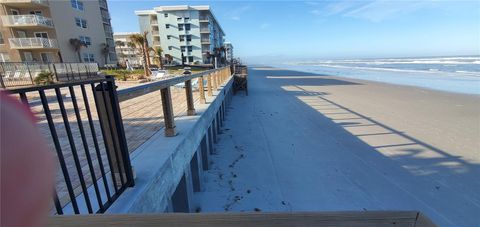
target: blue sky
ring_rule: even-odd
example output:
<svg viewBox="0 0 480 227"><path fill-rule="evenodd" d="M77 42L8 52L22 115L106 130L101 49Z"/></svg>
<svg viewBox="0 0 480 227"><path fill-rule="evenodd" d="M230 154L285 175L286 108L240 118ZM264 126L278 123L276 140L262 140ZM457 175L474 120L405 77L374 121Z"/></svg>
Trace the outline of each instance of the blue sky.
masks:
<svg viewBox="0 0 480 227"><path fill-rule="evenodd" d="M211 5L213 11L227 35L226 39L234 44L235 54L247 60L260 59L280 60L304 58L328 58L392 57L463 55L480 55L480 1L403 1L399 0L393 1L380 0L360 1L229 1L148 1L132 0L128 1L110 0L109 4L114 32L123 32L138 31L138 21L133 11L147 9L162 5Z"/></svg>

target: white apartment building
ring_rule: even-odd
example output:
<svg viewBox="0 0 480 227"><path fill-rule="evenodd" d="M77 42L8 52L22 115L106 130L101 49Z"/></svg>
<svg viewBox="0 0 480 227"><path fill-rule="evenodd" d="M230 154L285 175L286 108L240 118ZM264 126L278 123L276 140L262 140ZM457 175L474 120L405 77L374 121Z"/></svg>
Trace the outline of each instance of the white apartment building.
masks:
<svg viewBox="0 0 480 227"><path fill-rule="evenodd" d="M141 52L136 48L132 48L127 44L131 42L130 37L130 36L135 34L139 34L140 33L130 32L125 32L121 33L114 33L113 38L114 36L115 46L118 62L124 65L127 59L129 63L129 64L136 67L137 66L141 66L143 61Z"/></svg>
<svg viewBox="0 0 480 227"><path fill-rule="evenodd" d="M0 34L0 61L9 62L97 62L100 66L117 63L108 6L106 0L0 0L0 17L1 21ZM78 53L70 43L70 39L80 39L87 47L82 47Z"/></svg>
<svg viewBox="0 0 480 227"><path fill-rule="evenodd" d="M166 6L156 7L152 10L135 11L138 17L140 26L140 32L148 31L148 38L149 45L154 47L159 46L163 49L164 53L173 56L173 63L181 64L182 61L188 64L203 64L212 63L214 50L223 46L225 33L211 11L209 6L196 6L181 5L177 6Z"/></svg>

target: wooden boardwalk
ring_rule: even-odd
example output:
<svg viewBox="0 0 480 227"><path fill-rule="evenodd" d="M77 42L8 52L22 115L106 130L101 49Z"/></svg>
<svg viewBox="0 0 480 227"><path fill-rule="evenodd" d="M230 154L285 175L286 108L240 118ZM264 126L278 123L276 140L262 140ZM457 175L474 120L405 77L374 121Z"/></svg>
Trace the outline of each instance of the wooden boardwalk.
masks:
<svg viewBox="0 0 480 227"><path fill-rule="evenodd" d="M109 172L108 159L106 153L99 121L91 87L87 86L86 93L95 130L94 131L98 140L101 156L101 161L97 157L96 152L86 110L86 106L83 99L81 89L78 87L74 89L83 128L85 133L88 146L84 147L82 142L79 125L73 107L72 96L67 88L62 88L61 92L68 118L69 125L72 131L74 144L87 186L92 185L93 176L89 174L89 169L86 154L89 153L94 167L96 180L102 177L99 166L99 161L103 162L106 172ZM129 152L132 152L146 141L157 132L164 127L162 105L160 95L160 91L156 91L128 100L121 102L120 106ZM70 142L66 132L65 126L54 90L48 90L46 94L60 144L66 163L70 179L76 195L82 193L79 175L77 172ZM38 94L32 93L27 95L30 107L38 118L38 126L40 130L45 137L51 148L52 152L56 150L51 136L50 131ZM179 116L186 115L186 105L185 88L173 87L171 89L175 117ZM68 192L60 166L57 166L57 181L56 188L61 204L64 205L69 202ZM118 83L118 90L137 85ZM194 99L197 104L199 98L199 91L194 91ZM95 204L95 198L90 198L91 202Z"/></svg>

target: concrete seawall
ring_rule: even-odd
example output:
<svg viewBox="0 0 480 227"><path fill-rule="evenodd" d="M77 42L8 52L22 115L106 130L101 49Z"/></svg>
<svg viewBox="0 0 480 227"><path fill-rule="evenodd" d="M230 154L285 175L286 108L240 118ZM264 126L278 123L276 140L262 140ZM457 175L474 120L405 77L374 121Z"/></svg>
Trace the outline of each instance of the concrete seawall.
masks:
<svg viewBox="0 0 480 227"><path fill-rule="evenodd" d="M153 213L173 211L178 212L194 212L196 205L192 199L194 191L201 191L202 171L208 168L208 155L213 151L216 138L224 118L226 107L231 99L233 79L231 78L219 88L211 99L207 99L207 104L201 104L196 106L197 115L179 117L175 119L176 128L178 135L174 137L165 137L163 130L159 131L141 146L131 154L132 165L136 174L135 187L129 188L121 195L109 209L106 213Z"/></svg>

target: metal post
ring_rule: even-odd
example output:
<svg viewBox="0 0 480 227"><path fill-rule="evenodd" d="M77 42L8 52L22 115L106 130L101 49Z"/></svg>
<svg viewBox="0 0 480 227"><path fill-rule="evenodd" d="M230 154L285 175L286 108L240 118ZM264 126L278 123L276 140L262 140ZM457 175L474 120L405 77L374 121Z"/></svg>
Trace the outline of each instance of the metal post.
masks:
<svg viewBox="0 0 480 227"><path fill-rule="evenodd" d="M207 77L207 86L208 90L207 93L208 91L208 96L211 96L209 97L213 96L212 91L213 90L212 87L212 80L211 76L212 78L211 72Z"/></svg>
<svg viewBox="0 0 480 227"><path fill-rule="evenodd" d="M165 127L165 136L170 137L176 136L175 126L174 119L173 108L172 104L170 87L165 88L161 89L161 98L163 110L164 119Z"/></svg>
<svg viewBox="0 0 480 227"><path fill-rule="evenodd" d="M186 82L185 80L185 87L187 106L187 114L188 116L192 116L195 115L194 101L193 97L191 80L187 80Z"/></svg>
<svg viewBox="0 0 480 227"><path fill-rule="evenodd" d="M121 156L122 154L123 163L127 180L126 184L130 187L134 187L134 182L133 167L132 169L126 138L121 114L120 109L119 102L116 89L115 80L112 76L106 76L108 89L111 100L112 109L116 131L117 131L120 148Z"/></svg>
<svg viewBox="0 0 480 227"><path fill-rule="evenodd" d="M98 105L97 111L101 126L106 133L104 135L105 146L107 147L107 151L112 160L111 171L115 174L116 178L122 179L126 176L126 184L131 187L134 186L134 179L124 130L119 107L118 98L116 95L116 88L113 77L107 77L107 83L97 85L95 89L95 101ZM117 182L118 186L122 187L122 182Z"/></svg>
<svg viewBox="0 0 480 227"><path fill-rule="evenodd" d="M0 70L1 68L0 75L0 86L3 88L5 88L5 84L3 80L4 76L5 76L5 72L4 67L2 63L0 63Z"/></svg>
<svg viewBox="0 0 480 227"><path fill-rule="evenodd" d="M213 75L213 89L216 91L218 89L217 78L217 71L214 71L212 77Z"/></svg>
<svg viewBox="0 0 480 227"><path fill-rule="evenodd" d="M35 84L34 81L33 76L32 78L31 72L28 65L30 63L25 63L25 65L29 74L29 76L31 80L31 84L34 85Z"/></svg>
<svg viewBox="0 0 480 227"><path fill-rule="evenodd" d="M203 76L202 76L198 78L199 90L200 98L200 102L201 104L205 104L206 102L205 92L204 87L204 80Z"/></svg>
<svg viewBox="0 0 480 227"><path fill-rule="evenodd" d="M56 77L57 82L60 82L56 68L55 64L53 62L52 65L55 77Z"/></svg>

